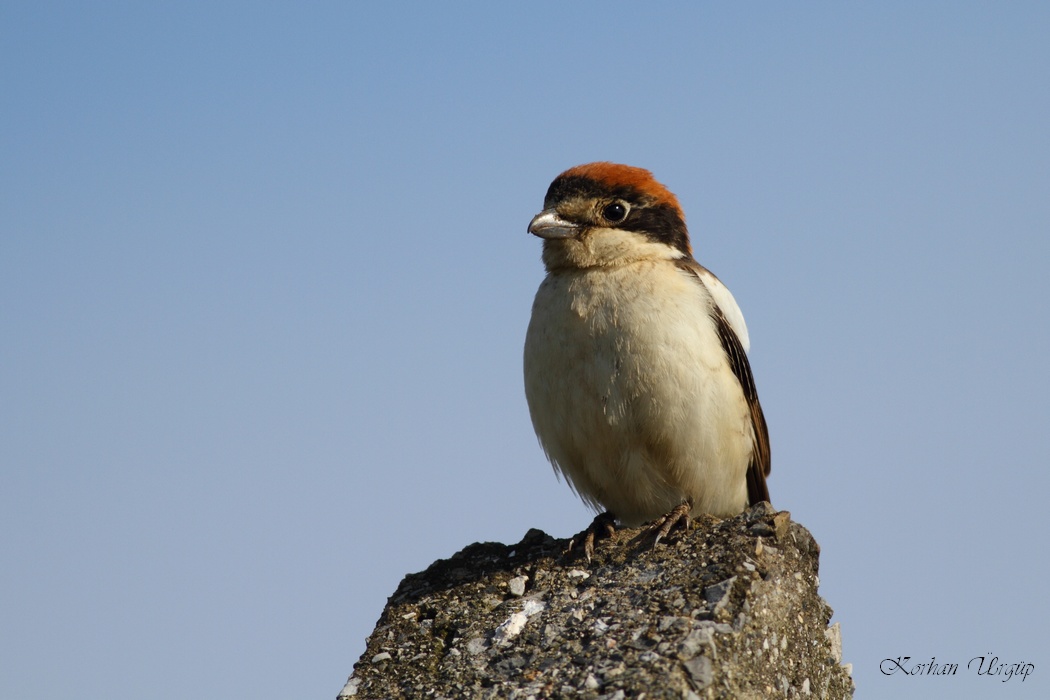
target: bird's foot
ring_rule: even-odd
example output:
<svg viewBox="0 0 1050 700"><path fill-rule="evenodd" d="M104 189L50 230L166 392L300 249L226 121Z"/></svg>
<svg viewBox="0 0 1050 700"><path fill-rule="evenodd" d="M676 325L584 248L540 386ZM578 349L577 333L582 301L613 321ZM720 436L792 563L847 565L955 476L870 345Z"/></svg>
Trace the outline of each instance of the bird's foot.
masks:
<svg viewBox="0 0 1050 700"><path fill-rule="evenodd" d="M682 529L688 530L691 524L690 513L692 509L692 502L686 501L677 506L669 512L651 523L648 529L648 533L656 533L652 544L653 548L677 526L681 525Z"/></svg>
<svg viewBox="0 0 1050 700"><path fill-rule="evenodd" d="M583 552L588 562L592 559L596 539L613 537L616 532L615 525L616 517L611 513L607 511L596 516L589 526L570 540L565 553L568 554L572 552L577 542L582 541Z"/></svg>

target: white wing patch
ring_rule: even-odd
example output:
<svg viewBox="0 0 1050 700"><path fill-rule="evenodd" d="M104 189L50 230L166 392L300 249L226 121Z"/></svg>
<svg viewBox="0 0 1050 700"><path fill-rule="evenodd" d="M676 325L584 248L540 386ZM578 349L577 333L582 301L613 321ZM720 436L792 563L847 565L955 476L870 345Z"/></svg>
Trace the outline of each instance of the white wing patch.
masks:
<svg viewBox="0 0 1050 700"><path fill-rule="evenodd" d="M697 273L708 289L713 299L722 312L728 323L738 337L745 352L749 352L750 344L748 332L742 312L730 291L714 274L702 266L697 265Z"/></svg>

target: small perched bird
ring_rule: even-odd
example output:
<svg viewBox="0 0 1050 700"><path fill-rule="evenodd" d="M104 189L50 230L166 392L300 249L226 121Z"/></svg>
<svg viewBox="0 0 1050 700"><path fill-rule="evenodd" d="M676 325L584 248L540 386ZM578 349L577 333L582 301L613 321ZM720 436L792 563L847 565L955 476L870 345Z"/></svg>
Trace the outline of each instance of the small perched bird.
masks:
<svg viewBox="0 0 1050 700"><path fill-rule="evenodd" d="M750 342L742 313L728 289L717 277L694 260L682 211L676 197L644 169L605 162L576 166L559 175L548 188L543 210L532 219L527 232L544 239L542 257L547 273L536 295L524 347L525 391L533 425L547 457L585 502L601 512L587 532L585 548L589 559L595 538L617 521L627 527L653 521L657 540L698 512L727 517L769 497L765 478L771 473L768 433L747 357Z"/></svg>

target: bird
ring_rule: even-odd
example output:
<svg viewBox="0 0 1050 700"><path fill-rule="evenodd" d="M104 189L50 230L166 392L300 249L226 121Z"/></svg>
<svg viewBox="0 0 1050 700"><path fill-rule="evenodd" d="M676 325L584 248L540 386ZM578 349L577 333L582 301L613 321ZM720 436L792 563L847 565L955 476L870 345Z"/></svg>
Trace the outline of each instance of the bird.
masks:
<svg viewBox="0 0 1050 700"><path fill-rule="evenodd" d="M694 257L682 209L676 196L645 169L606 161L571 167L551 181L541 210L529 223L527 232L542 239L542 260L546 273L534 299L524 345L524 385L531 421L543 450L556 471L598 515L584 534L584 549L590 561L595 539L615 533L615 524L632 528L647 523L655 533L653 547L676 526L689 527L690 518L702 513L726 518L770 497L766 482L771 468L768 431L747 355L751 344L742 312L728 288Z"/></svg>

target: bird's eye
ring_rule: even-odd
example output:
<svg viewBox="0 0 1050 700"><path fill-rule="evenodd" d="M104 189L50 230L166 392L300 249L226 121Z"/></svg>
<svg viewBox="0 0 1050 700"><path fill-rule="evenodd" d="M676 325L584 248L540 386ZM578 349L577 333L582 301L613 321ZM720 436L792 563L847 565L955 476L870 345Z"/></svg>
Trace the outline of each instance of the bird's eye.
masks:
<svg viewBox="0 0 1050 700"><path fill-rule="evenodd" d="M614 224L623 222L626 218L628 213L628 207L624 202L616 201L605 206L602 211L602 215L605 220Z"/></svg>

